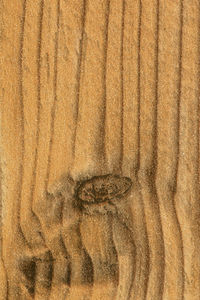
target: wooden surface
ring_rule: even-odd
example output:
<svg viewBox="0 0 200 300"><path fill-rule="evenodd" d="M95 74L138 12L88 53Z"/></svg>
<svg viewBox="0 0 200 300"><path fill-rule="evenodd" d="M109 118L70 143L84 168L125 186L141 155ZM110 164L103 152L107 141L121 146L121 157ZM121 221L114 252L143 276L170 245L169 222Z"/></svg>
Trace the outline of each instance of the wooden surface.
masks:
<svg viewBox="0 0 200 300"><path fill-rule="evenodd" d="M200 3L196 0L24 0L16 1L0 0L0 26L1 154L1 181L0 296L2 300L34 299L109 300L200 300L200 222L199 179L199 139ZM75 192L77 183L103 174L114 174L132 179L132 187L130 193L108 205L92 204L81 209L75 205Z"/></svg>

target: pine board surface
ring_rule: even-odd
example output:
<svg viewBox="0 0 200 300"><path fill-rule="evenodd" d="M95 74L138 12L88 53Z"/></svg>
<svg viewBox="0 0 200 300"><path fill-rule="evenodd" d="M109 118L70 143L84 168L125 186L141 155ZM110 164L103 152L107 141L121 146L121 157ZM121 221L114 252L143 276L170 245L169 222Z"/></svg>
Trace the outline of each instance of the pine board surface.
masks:
<svg viewBox="0 0 200 300"><path fill-rule="evenodd" d="M199 145L200 3L196 0L24 0L16 1L0 0L0 72L1 148L0 263L0 300L52 299L87 300L200 300L200 226L199 175ZM107 187L106 178L102 192L102 176L107 174L117 175L107 190L118 187L118 181L128 178L132 181L131 190L120 198L113 198L109 201L80 204L82 193L78 200L77 189L82 183L95 177L97 181L92 187L103 193Z"/></svg>

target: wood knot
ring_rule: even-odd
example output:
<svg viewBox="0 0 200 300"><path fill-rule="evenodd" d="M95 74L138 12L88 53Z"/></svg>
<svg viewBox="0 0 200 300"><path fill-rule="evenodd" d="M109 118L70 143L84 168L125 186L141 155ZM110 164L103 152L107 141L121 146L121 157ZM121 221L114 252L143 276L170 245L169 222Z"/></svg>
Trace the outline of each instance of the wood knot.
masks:
<svg viewBox="0 0 200 300"><path fill-rule="evenodd" d="M127 177L122 177L118 175L114 175L108 174L109 175L95 176L91 178L92 179L82 181L77 184L76 193L76 198L84 204L96 204L108 201L112 201L110 200L115 199L123 198L129 191L131 189L132 183L131 179Z"/></svg>

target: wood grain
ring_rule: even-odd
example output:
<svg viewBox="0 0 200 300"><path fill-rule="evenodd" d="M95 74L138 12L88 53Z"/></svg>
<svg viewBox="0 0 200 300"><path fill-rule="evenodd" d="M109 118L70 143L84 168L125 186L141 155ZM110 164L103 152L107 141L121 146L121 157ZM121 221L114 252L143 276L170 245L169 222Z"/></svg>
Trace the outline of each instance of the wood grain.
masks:
<svg viewBox="0 0 200 300"><path fill-rule="evenodd" d="M0 256L0 300L32 299L111 300L196 300L200 298L200 266L199 249L200 245L199 202L199 65L200 4L195 0L134 0L34 0L9 1L0 0L0 82L1 140ZM82 183L88 184L82 196L85 200L80 197L79 190ZM126 177L131 183L131 187L124 193Z"/></svg>

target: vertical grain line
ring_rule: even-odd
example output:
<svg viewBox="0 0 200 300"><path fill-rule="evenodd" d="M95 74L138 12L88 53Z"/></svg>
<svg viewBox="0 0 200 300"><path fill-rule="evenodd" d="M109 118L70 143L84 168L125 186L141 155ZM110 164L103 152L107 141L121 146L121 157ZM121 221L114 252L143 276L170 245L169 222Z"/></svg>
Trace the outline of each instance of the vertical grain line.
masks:
<svg viewBox="0 0 200 300"><path fill-rule="evenodd" d="M38 151L39 141L40 129L41 109L41 76L40 72L41 66L41 52L42 32L43 23L44 7L44 0L41 0L40 5L40 9L39 22L38 27L39 25L38 43L37 58L37 108L36 127L37 125L36 134L36 144L34 161L32 178L31 191L31 203L33 203L33 199L35 186L36 180L36 171L38 163Z"/></svg>
<svg viewBox="0 0 200 300"><path fill-rule="evenodd" d="M0 197L0 253L1 259L0 257L3 266L3 270L0 271L3 272L4 272L6 284L6 299L4 300L8 300L9 295L8 292L8 277L7 272L4 261L3 255L2 251L3 253L3 244L2 227L3 223L2 218L2 174L1 157L0 159L0 194L1 192Z"/></svg>
<svg viewBox="0 0 200 300"><path fill-rule="evenodd" d="M141 102L141 90L140 92L141 84L141 33L142 15L142 0L139 0L139 11L138 30L138 45L137 52L138 50L138 55L137 60L138 58L137 67L138 76L137 81L137 87L138 105L138 112L137 110L138 118L138 129L137 127L138 133L138 160L137 164L138 164L136 172L138 172L140 168L140 150L139 152L140 146L140 114L141 106L140 108Z"/></svg>
<svg viewBox="0 0 200 300"><path fill-rule="evenodd" d="M6 296L5 300L9 300L9 283L7 271L5 266L4 259L1 254L1 259L3 267L3 271L1 268L1 272L4 272L5 276L6 286Z"/></svg>
<svg viewBox="0 0 200 300"><path fill-rule="evenodd" d="M198 150L198 159L197 163L198 167L198 184L200 184L200 100L198 102L198 108L197 106L198 114L198 120L197 120L199 128L198 126L198 130L197 135L198 142L197 147L198 147L197 152ZM198 32L199 30L198 34L199 38L198 43L198 48L199 58L200 58L200 16L199 19L199 23ZM198 82L200 82L200 59L199 59L198 64ZM200 99L200 88L198 90L198 99ZM199 17L200 15L200 5L199 7Z"/></svg>
<svg viewBox="0 0 200 300"><path fill-rule="evenodd" d="M180 105L182 93L182 57L183 39L183 15L184 3L183 5L184 0L181 0L180 15L180 31L179 50L179 75L178 88L177 86L178 92L178 96L177 107L178 111L177 122L177 157L179 157L180 147ZM177 159L176 174L176 181L177 183L178 173L179 163L179 159Z"/></svg>
<svg viewBox="0 0 200 300"><path fill-rule="evenodd" d="M34 196L36 179L36 172L38 165L38 154L39 140L40 132L41 112L41 64L42 38L43 21L44 11L44 1L46 0L41 0L40 3L40 8L38 24L39 30L38 35L38 39L37 44L38 42L37 57L37 105L36 126L36 140L35 153L33 165L33 169L31 186L30 199L31 205L33 204L33 200ZM31 211L38 223L40 224L40 222L37 216L33 210L32 208Z"/></svg>
<svg viewBox="0 0 200 300"><path fill-rule="evenodd" d="M21 195L22 185L23 181L24 171L24 156L25 148L24 137L25 133L24 116L24 105L23 86L23 61L24 35L25 26L26 18L26 10L27 0L24 0L23 7L22 17L21 26L20 46L19 68L21 69L19 70L20 76L20 103L21 123L21 131L22 129L21 136L22 156L22 161L20 167L21 170L20 171L21 178L20 179L20 187L19 192L20 190L20 197Z"/></svg>
<svg viewBox="0 0 200 300"><path fill-rule="evenodd" d="M25 236L23 231L22 230L20 222L21 208L22 189L23 185L24 175L25 150L25 130L24 109L24 104L23 83L23 64L24 44L24 34L25 30L26 16L27 0L24 0L23 5L22 17L21 22L21 28L20 43L19 64L19 92L20 100L21 128L21 156L20 173L19 194L18 198L19 206L19 211L17 215L18 221L17 228L18 226L18 231L24 243L25 244L29 247L30 247L29 243ZM7 278L7 299L9 299L9 281Z"/></svg>
<svg viewBox="0 0 200 300"><path fill-rule="evenodd" d="M9 283L7 271L5 265L3 258L2 259L2 260L5 272L6 280L6 299L4 300L9 300Z"/></svg>
<svg viewBox="0 0 200 300"><path fill-rule="evenodd" d="M158 141L157 134L157 130L158 124L157 126L158 108L158 101L159 97L158 92L159 71L159 39L160 23L159 25L160 20L159 16L160 6L160 0L157 0L157 18L156 37L156 46L155 65L155 72L156 70L155 79L155 116L154 133L155 145L157 145L157 139ZM154 164L155 170L153 171L156 171L157 161L157 147L155 147L153 153L155 158L154 160Z"/></svg>
<svg viewBox="0 0 200 300"><path fill-rule="evenodd" d="M102 122L103 124L103 128L102 132L103 138L103 143L102 147L103 151L104 164L107 165L106 148L106 124L107 116L106 118L107 106L107 86L106 82L107 78L107 63L108 45L108 31L109 25L110 7L110 0L107 0L106 18L105 35L104 60L103 65L104 63L103 78L103 101L104 99L103 114L104 114Z"/></svg>
<svg viewBox="0 0 200 300"><path fill-rule="evenodd" d="M81 24L82 29L81 34L81 36L79 46L79 53L77 66L76 81L76 89L75 87L76 93L76 106L75 119L75 123L74 136L72 149L73 153L73 159L75 159L75 148L77 133L78 119L79 111L80 93L81 72L82 67L83 55L83 50L84 38L85 28L86 10L87 0L83 0L83 10Z"/></svg>
<svg viewBox="0 0 200 300"><path fill-rule="evenodd" d="M124 113L124 25L125 7L125 0L122 0L122 12L121 31L121 39L120 44L121 42L121 47L120 52L121 50L120 61L120 65L121 71L120 69L121 83L121 129L120 127L121 135L121 143L120 148L121 146L120 159L120 167L119 169L122 174L122 169L124 153Z"/></svg>
<svg viewBox="0 0 200 300"><path fill-rule="evenodd" d="M138 45L137 52L138 50L137 63L137 70L138 74L137 81L137 87L138 107L137 113L138 119L138 125L137 127L138 133L137 139L138 137L138 159L137 166L135 171L140 190L141 193L141 186L138 180L138 173L140 169L140 143L141 145L140 138L141 117L140 112L141 114L141 38L142 18L142 0L139 0L139 9L138 30L137 37L138 41ZM147 226L146 219L144 216L144 223L146 240L148 260L147 261L147 265L145 266L147 269L147 274L144 287L145 291L144 293L145 299L147 295L149 276L149 269L150 265L149 263L150 255L149 257L150 250L148 237L147 230ZM142 200L143 213L144 211L144 204Z"/></svg>
<svg viewBox="0 0 200 300"><path fill-rule="evenodd" d="M197 96L199 100L197 106L197 122L198 126L197 133L197 169L197 180L198 187L197 189L199 193L200 189L200 88L198 85L198 91ZM198 68L197 79L199 83L200 81L200 5L198 11L199 16L198 33L198 51L199 57L198 64ZM198 231L200 230L200 226L198 223ZM199 292L200 294L200 291Z"/></svg>
<svg viewBox="0 0 200 300"><path fill-rule="evenodd" d="M198 152L197 161L197 165L198 169L197 171L197 175L198 193L200 190L200 87L198 87L198 99L199 99L197 107L197 113L198 111L197 117L198 115L197 120L198 127L197 134L197 154ZM199 8L199 18L198 35L199 39L198 40L198 49L199 57L198 66L198 70L197 79L199 83L200 81L200 5ZM200 225L198 223L198 229L200 229ZM200 291L199 292L200 294Z"/></svg>
<svg viewBox="0 0 200 300"><path fill-rule="evenodd" d="M160 0L157 0L157 4L156 11L157 9L156 16L156 23L157 21L156 28L156 35L155 39L156 39L155 60L155 73L156 71L155 78L155 113L154 134L154 138L155 146L153 150L153 170L154 180L153 185L155 189L155 195L157 200L158 206L158 216L161 234L161 240L162 238L161 245L162 249L163 261L162 266L163 268L160 275L160 284L159 282L160 288L160 294L163 298L164 288L165 264L166 264L165 259L165 250L163 232L161 218L160 208L159 201L157 193L157 191L155 183L155 176L157 168L158 158L158 147L157 149L158 141L158 106L159 96L158 92L159 78L159 50L160 52L159 45L160 24Z"/></svg>
<svg viewBox="0 0 200 300"><path fill-rule="evenodd" d="M183 21L184 23L183 16L184 4L184 0L181 0L180 5L180 30L179 51L179 79L178 86L177 109L178 113L177 114L177 159L176 168L175 173L176 171L175 178L176 181L174 195L175 196L177 189L178 175L179 163L180 143L180 107L182 92L182 61L183 41ZM174 209L176 217L178 229L180 233L181 245L181 250L182 258L181 256L182 264L182 276L183 280L182 285L182 299L184 299L185 276L184 271L184 256L183 241L181 227L178 218L175 205L175 201L174 204Z"/></svg>
<svg viewBox="0 0 200 300"><path fill-rule="evenodd" d="M24 165L25 145L25 133L24 112L24 105L23 84L23 63L24 43L24 35L26 19L26 14L27 0L24 0L23 5L22 17L21 22L21 28L20 43L19 64L19 77L20 75L19 82L19 86L20 104L21 124L21 155L20 174L19 193L18 200L19 204L18 221L18 229L24 242L28 245L29 244L21 228L20 223L21 204L22 190L23 183L24 177Z"/></svg>
<svg viewBox="0 0 200 300"><path fill-rule="evenodd" d="M60 27L60 0L57 0L57 14L56 27L55 40L54 59L54 77L53 81L54 97L53 103L51 111L51 115L50 134L49 149L47 165L47 171L45 185L45 192L47 191L49 180L50 171L51 161L51 156L53 143L55 127L55 120L56 104L58 100L57 95L57 86L58 82L57 81L58 73L57 69L58 61L58 51L59 45L58 47L58 42Z"/></svg>

